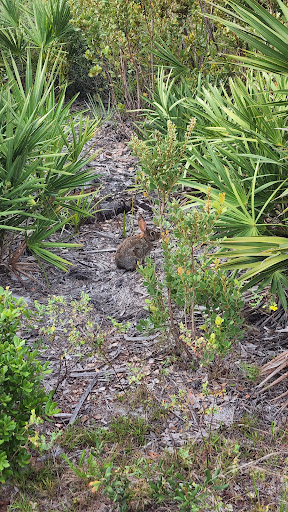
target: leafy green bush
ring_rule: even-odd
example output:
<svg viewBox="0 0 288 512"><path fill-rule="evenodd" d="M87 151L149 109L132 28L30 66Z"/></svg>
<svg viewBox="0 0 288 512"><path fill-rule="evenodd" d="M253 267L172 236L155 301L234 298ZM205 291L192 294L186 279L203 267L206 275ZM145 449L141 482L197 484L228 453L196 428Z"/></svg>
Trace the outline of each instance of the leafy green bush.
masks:
<svg viewBox="0 0 288 512"><path fill-rule="evenodd" d="M29 421L32 414L50 416L56 412L55 405L51 400L51 395L46 394L41 384L44 375L49 373L47 362L42 366L37 359L37 351L31 351L24 341L17 336L23 317L29 318L30 312L22 302L22 299L16 300L7 289L0 288L0 482L2 482L15 471L29 462L30 455L27 449L27 444L29 436L33 431Z"/></svg>
<svg viewBox="0 0 288 512"><path fill-rule="evenodd" d="M213 208L211 201L211 186L206 186L208 199L200 208L182 207L179 201L172 200L172 194L176 189L177 182L184 173L183 161L186 149L189 145L195 128L196 118L191 118L182 142L178 140L176 126L168 119L166 136L157 131L152 134L148 141L142 141L134 136L132 140L132 147L140 161L141 169L138 173L138 184L147 196L156 191L157 219L162 231L162 244L164 260L163 275L157 276L156 268L151 259L147 259L147 265L139 268L150 297L147 302L151 320L139 322L146 329L151 321L155 328L169 329L178 351L185 350L188 354L192 350L203 362L212 360L217 355L225 355L229 350L233 341L240 335L243 319L241 313L243 305L241 298L241 288L237 280L228 277L219 267L218 260L211 264L211 257L203 250L203 246L209 246L214 227L222 217L224 209L225 193L218 193L217 197L212 196L214 203ZM195 319L196 310L199 305L203 307L203 315L205 322L200 331L196 328Z"/></svg>
<svg viewBox="0 0 288 512"><path fill-rule="evenodd" d="M99 327L93 319L91 300L89 296L82 291L80 299L68 301L62 296L56 296L48 297L47 305L38 303L38 301L34 302L35 309L34 320L40 323L43 322L43 326L38 325L40 335L43 336L43 341L53 341L56 336L69 344L65 343L67 351L90 342L90 344L95 343L99 332Z"/></svg>
<svg viewBox="0 0 288 512"><path fill-rule="evenodd" d="M69 42L64 46L65 50L65 55L63 68L63 72L68 84L66 91L66 97L70 99L75 95L78 94L78 98L85 100L91 95L100 93L104 100L109 96L108 86L102 76L94 77L89 76L90 64L85 55L88 48L86 43L84 37L79 30L76 31L69 36Z"/></svg>
<svg viewBox="0 0 288 512"><path fill-rule="evenodd" d="M190 122L185 133L185 138L184 142L177 140L176 126L169 119L167 123L167 137L162 136L160 132L154 132L153 137L148 144L141 140L136 136L132 136L131 145L135 154L139 158L141 165L141 170L137 172L137 183L139 188L141 188L146 196L152 191L156 190L157 194L157 198L156 202L161 217L165 212L172 193L181 175L183 175L183 160L190 136L194 129L196 121L194 117Z"/></svg>
<svg viewBox="0 0 288 512"><path fill-rule="evenodd" d="M136 1L132 0L78 0L69 2L74 24L82 30L86 37L88 48L86 55L92 64L90 72L91 76L103 75L108 82L113 102L125 103L126 108L140 108L142 94L149 95L154 86L154 66L160 63L171 65L170 51L175 55L172 64L189 70L193 83L197 82L198 72L213 73L223 77L229 73L230 65L219 66L215 61L219 53L224 54L238 46L238 37L228 30L220 29L221 24L212 22L204 15L210 10L205 1L185 0L178 1L162 0L154 3L149 0ZM224 5L224 1L217 2Z"/></svg>
<svg viewBox="0 0 288 512"><path fill-rule="evenodd" d="M211 209L211 204L209 197L204 208L185 211L181 208L179 202L173 201L168 212L167 219L164 223L164 233L162 244L164 260L163 268L164 272L163 276L157 274L155 266L151 259L147 259L147 265L139 268L150 296L146 301L150 316L149 321L144 320L140 321L140 326L147 327L150 321L157 329L169 329L178 351L183 352L183 348L189 355L195 354L203 364L213 360L217 355L224 356L230 350L232 343L241 333L243 318L241 311L243 307L241 284L219 268L219 263L217 259L211 261L212 257L202 248L209 243L214 225L224 206L219 197L219 211L214 213ZM200 305L203 324L199 327L196 323L196 317L199 312Z"/></svg>

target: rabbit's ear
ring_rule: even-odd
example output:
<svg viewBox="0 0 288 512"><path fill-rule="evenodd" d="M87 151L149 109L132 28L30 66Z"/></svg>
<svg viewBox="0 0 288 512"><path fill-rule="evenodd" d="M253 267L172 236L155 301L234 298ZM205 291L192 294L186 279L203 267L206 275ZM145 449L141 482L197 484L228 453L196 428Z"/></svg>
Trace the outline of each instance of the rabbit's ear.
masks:
<svg viewBox="0 0 288 512"><path fill-rule="evenodd" d="M147 228L145 220L140 216L138 218L138 224L140 229L143 234L145 233Z"/></svg>

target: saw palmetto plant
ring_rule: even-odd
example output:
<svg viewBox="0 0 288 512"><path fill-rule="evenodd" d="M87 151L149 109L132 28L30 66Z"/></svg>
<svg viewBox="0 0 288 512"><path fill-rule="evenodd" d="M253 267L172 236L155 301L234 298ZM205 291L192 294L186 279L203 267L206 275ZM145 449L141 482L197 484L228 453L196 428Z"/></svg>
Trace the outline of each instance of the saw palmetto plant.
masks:
<svg viewBox="0 0 288 512"><path fill-rule="evenodd" d="M286 312L287 306L286 290L288 290L288 279L287 275L288 257L288 239L284 237L262 236L254 237L237 237L223 240L220 244L221 249L217 256L227 259L227 262L222 265L224 268L229 269L246 270L240 277L240 280L245 283L245 287L250 288L259 284L263 287L270 285L272 294L278 294L280 300Z"/></svg>
<svg viewBox="0 0 288 512"><path fill-rule="evenodd" d="M236 34L249 45L249 50L244 51L244 55L230 58L235 59L246 66L256 69L265 70L274 73L288 75L288 28L285 24L288 20L288 6L281 0L277 0L279 7L282 12L282 20L277 18L255 0L245 0L240 3L233 0L228 0L227 3L233 10L232 11L221 6L217 6L222 12L236 18L237 22L233 22L223 18L221 22L227 26L230 30ZM219 21L219 17L209 16L214 18Z"/></svg>
<svg viewBox="0 0 288 512"><path fill-rule="evenodd" d="M265 377L258 386L257 386L261 393L275 386L288 379L288 351L286 350L275 358L264 365L261 370L261 375ZM276 397L271 400L276 402L288 396L288 390L282 393ZM286 399L279 410L280 414L288 405L288 399ZM283 374L283 370L286 370ZM274 379L271 383L271 379Z"/></svg>
<svg viewBox="0 0 288 512"><path fill-rule="evenodd" d="M30 52L28 50L25 76L20 76L14 58L11 66L4 58L7 80L0 89L0 108L1 114L0 133L0 234L1 264L19 274L28 270L19 259L27 248L39 262L42 259L65 270L68 262L53 252L62 246L70 247L75 245L53 240L51 236L65 225L66 221L62 214L74 198L72 191L95 177L94 172L84 167L96 156L81 152L85 143L91 139L97 127L98 121L84 120L82 114L70 114L70 107L75 98L65 104L65 87L60 92L56 87L59 65L57 59L52 69L47 73L49 55L44 59L40 53L35 73L33 72Z"/></svg>

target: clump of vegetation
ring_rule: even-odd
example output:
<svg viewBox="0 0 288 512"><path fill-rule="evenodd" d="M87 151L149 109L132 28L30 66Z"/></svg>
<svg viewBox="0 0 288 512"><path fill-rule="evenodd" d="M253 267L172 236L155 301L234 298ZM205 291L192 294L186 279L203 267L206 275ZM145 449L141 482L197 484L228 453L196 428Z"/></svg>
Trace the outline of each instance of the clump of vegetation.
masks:
<svg viewBox="0 0 288 512"><path fill-rule="evenodd" d="M97 86L103 85L88 76L89 65L84 55L87 48L84 35L72 25L69 4L66 0L40 0L36 2L28 0L24 3L19 0L3 0L0 5L0 45L2 53L9 61L12 56L17 64L19 74L24 78L27 49L31 50L33 56L32 61L33 70L37 64L38 57L41 52L49 59L48 68L50 72L56 57L61 63L59 74L59 82L63 85L69 80L68 91L69 97L81 93L84 89L86 93L95 91ZM5 64L0 58L0 75L5 78Z"/></svg>
<svg viewBox="0 0 288 512"><path fill-rule="evenodd" d="M217 200L211 201L211 187L207 187L208 198L203 207L189 208L172 198L172 193L176 191L180 176L184 174L183 159L197 120L193 118L189 124L182 142L178 140L175 125L169 120L167 124L167 136L157 132L151 136L147 142L134 137L132 141L132 146L141 163L141 168L137 176L139 186L147 196L152 196L156 192L155 209L162 232L163 264L164 276L157 276L155 265L151 259L147 261L147 265L139 268L150 296L147 301L150 314L150 320L155 327L163 329L169 327L178 351L185 350L188 355L190 350L203 362L213 360L216 354L224 356L231 347L231 341L236 339L240 334L243 321L241 311L243 304L241 297L241 287L238 281L228 276L219 266L219 261L207 251L213 235L213 230L225 208L225 193L219 193ZM203 309L204 324L196 330L195 319L195 312L199 304ZM140 322L140 326L147 328L149 323L145 320Z"/></svg>
<svg viewBox="0 0 288 512"><path fill-rule="evenodd" d="M172 121L168 120L167 125L167 135L163 136L160 132L156 131L148 141L143 141L136 136L132 136L131 145L135 154L139 159L142 169L137 172L136 181L138 187L144 194L147 198L154 190L158 196L154 202L159 209L159 213L161 220L167 209L167 207L172 198L172 194L180 178L183 174L183 162L188 143L196 123L196 119L192 118L186 130L184 137L184 141L178 141L176 127Z"/></svg>
<svg viewBox="0 0 288 512"><path fill-rule="evenodd" d="M212 73L222 78L226 76L230 68L229 62L220 66L215 61L220 51L224 55L228 49L232 52L238 37L227 29L223 30L218 22L212 22L205 15L210 9L205 1L197 2L186 0L177 1L163 0L159 2L123 0L113 0L108 3L104 0L79 0L70 2L73 23L82 30L86 37L88 48L86 55L92 64L90 76L103 75L109 86L113 102L128 108L140 108L142 95L149 95L154 87L155 65L162 63L172 65L176 74L184 71L194 86L197 82L198 72ZM170 51L176 56L171 55Z"/></svg>
<svg viewBox="0 0 288 512"><path fill-rule="evenodd" d="M4 481L20 468L28 464L31 456L28 446L29 437L34 433L31 417L40 416L51 416L56 412L55 403L52 402L52 394L47 395L42 386L42 380L48 372L48 362L42 366L37 358L37 350L30 350L25 341L19 337L18 332L23 318L29 319L30 312L21 299L14 299L8 289L0 288L0 385L1 389L0 414L0 482Z"/></svg>
<svg viewBox="0 0 288 512"><path fill-rule="evenodd" d="M198 512L206 510L219 510L232 511L234 503L255 511L267 506L267 494L265 490L271 479L276 460L271 455L278 451L287 438L287 432L272 425L271 432L262 432L257 418L245 417L229 429L222 428L199 441L191 440L179 447L171 446L165 450L139 450L139 436L146 436L154 426L134 416L117 420L109 428L102 429L74 427L68 429L61 441L66 450L70 450L70 440L79 447L83 447L83 440L87 438L86 447L92 447L84 450L76 463L68 453L63 457L78 478L86 483L92 494L104 494L123 511L139 511L152 504L158 504L178 510ZM287 485L283 481L274 506L285 512L285 501L287 494ZM276 461L281 467L285 467L285 455L282 451ZM235 495L235 485L242 485L245 478L245 490L241 490L241 494ZM264 458L263 465L259 466L259 445L261 454ZM246 465L247 453L251 464ZM255 447L255 453L251 455L251 447Z"/></svg>
<svg viewBox="0 0 288 512"><path fill-rule="evenodd" d="M142 510L146 506L153 503L179 503L179 510L195 510L195 512L202 510L205 504L219 504L223 502L216 492L228 486L221 484L219 469L212 473L209 469L202 471L201 477L197 478L198 482L189 482L189 469L181 455L184 450L170 454L168 452L161 455L151 452L147 457L139 453L139 442L149 429L149 425L139 418L125 418L115 421L109 429L98 429L94 434L94 445L90 455L83 451L77 464L73 463L65 454L64 459L77 476L87 482L92 493L101 493L109 497L113 503L117 504L119 510L124 512L130 510ZM73 429L67 432L68 438L77 436L77 430ZM66 441L64 436L62 443Z"/></svg>
<svg viewBox="0 0 288 512"><path fill-rule="evenodd" d="M0 103L2 111L0 137L0 201L1 219L0 232L1 264L18 275L27 273L32 264L19 261L25 250L29 249L38 261L44 260L66 271L68 262L54 252L60 247L73 247L78 244L50 241L49 237L71 221L71 208L81 211L81 204L78 208L73 203L76 197L70 192L96 177L94 172L85 169L85 165L93 159L95 155L81 154L84 146L93 136L100 121L83 120L83 113L70 114L71 101L65 104L65 86L58 95L57 86L57 79L59 75L59 63L57 59L48 73L48 57L39 56L35 73L33 71L31 51L27 51L26 76L24 86L15 61L12 58L12 66L5 60L6 71L8 79L0 88Z"/></svg>
<svg viewBox="0 0 288 512"><path fill-rule="evenodd" d="M93 319L93 306L90 297L84 292L82 292L80 298L69 301L63 296L49 296L47 304L41 304L36 300L34 304L36 311L33 315L33 326L37 325L40 334L44 341L52 342L56 339L64 342L63 349L68 352L79 348L86 343L97 346L100 348L104 340L104 335Z"/></svg>
<svg viewBox="0 0 288 512"><path fill-rule="evenodd" d="M204 208L185 212L177 201L172 202L168 214L168 220L163 223L165 231L162 242L164 261L164 277L157 276L155 265L150 258L145 267L140 267L140 271L144 278L144 283L151 297L146 301L153 326L161 329L169 327L178 351L185 351L189 354L190 350L203 362L213 360L216 354L224 356L231 347L231 342L240 336L243 319L241 312L243 305L241 286L237 280L227 276L225 272L219 268L219 261L203 248L210 240L213 227L223 207L224 198L219 197L218 210L213 213L209 197ZM203 325L196 326L195 317L199 304L202 308ZM150 321L141 320L140 325L148 327Z"/></svg>

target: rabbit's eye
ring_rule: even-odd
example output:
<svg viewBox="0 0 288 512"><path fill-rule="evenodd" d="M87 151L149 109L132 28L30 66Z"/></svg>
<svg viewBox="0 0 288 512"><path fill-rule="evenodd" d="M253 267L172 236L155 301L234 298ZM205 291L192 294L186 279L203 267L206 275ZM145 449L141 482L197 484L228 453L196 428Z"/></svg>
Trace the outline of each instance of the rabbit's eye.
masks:
<svg viewBox="0 0 288 512"><path fill-rule="evenodd" d="M150 231L150 235L153 237L155 237L155 232L154 231Z"/></svg>

